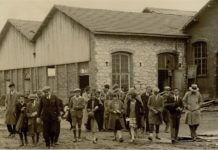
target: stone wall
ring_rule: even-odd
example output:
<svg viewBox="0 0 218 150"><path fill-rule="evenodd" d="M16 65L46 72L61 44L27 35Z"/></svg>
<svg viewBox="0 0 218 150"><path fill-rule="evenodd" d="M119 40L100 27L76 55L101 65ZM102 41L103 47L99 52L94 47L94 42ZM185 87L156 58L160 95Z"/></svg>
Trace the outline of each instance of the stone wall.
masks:
<svg viewBox="0 0 218 150"><path fill-rule="evenodd" d="M184 70L183 72L185 77L185 59L184 55L185 47L185 39L163 38L141 37L127 36L123 36L101 35L95 35L95 47L92 56L95 61L96 69L97 67L96 78L96 85L98 88L102 88L104 84L112 84L112 78L111 76L112 72L112 57L111 53L122 51L124 52L128 52L132 54L132 74L133 84L141 84L143 88L148 85L157 86L158 78L158 54L163 51L172 50L176 50L179 57L178 63L180 64L180 70ZM106 62L109 62L107 67ZM183 82L185 85L185 80Z"/></svg>

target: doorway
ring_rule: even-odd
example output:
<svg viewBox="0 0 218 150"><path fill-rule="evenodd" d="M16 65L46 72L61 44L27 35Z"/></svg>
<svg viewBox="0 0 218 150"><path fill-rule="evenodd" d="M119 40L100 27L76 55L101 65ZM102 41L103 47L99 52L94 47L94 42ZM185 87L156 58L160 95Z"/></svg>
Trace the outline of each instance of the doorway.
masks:
<svg viewBox="0 0 218 150"><path fill-rule="evenodd" d="M89 75L80 75L79 78L79 86L82 92L88 85L89 87Z"/></svg>
<svg viewBox="0 0 218 150"><path fill-rule="evenodd" d="M158 89L159 87L160 91L163 91L165 86L170 86L171 88L172 83L172 79L170 75L169 77L169 73L168 70L158 70Z"/></svg>

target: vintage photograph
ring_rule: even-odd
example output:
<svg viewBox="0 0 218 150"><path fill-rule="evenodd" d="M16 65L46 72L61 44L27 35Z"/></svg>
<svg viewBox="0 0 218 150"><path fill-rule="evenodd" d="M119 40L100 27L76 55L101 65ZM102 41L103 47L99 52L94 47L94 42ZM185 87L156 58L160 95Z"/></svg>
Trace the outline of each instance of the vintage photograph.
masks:
<svg viewBox="0 0 218 150"><path fill-rule="evenodd" d="M0 0L0 145L0 149L137 149L160 150L174 150L195 149L199 150L218 149L218 0Z"/></svg>

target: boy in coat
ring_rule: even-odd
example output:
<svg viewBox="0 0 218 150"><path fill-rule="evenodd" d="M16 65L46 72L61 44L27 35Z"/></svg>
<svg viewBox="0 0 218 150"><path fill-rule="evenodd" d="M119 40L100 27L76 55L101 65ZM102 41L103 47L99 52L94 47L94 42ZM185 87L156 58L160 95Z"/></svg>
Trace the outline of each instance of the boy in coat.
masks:
<svg viewBox="0 0 218 150"><path fill-rule="evenodd" d="M16 114L17 118L16 129L18 131L21 143L19 147L24 146L24 140L26 145L28 144L27 134L28 130L28 119L26 113L26 106L25 99L24 95L20 95L19 97L19 101L16 105Z"/></svg>
<svg viewBox="0 0 218 150"><path fill-rule="evenodd" d="M28 98L29 98L29 103L27 105L27 109L26 109L28 120L28 129L29 129L28 131L30 135L32 138L32 142L34 147L39 141L40 132L42 132L42 125L41 123L37 123L36 121L37 117L37 113L39 106L39 102L38 104L37 97L38 99L37 95L33 94L30 94Z"/></svg>
<svg viewBox="0 0 218 150"><path fill-rule="evenodd" d="M83 110L85 107L85 103L84 98L80 96L81 90L77 88L77 89L74 90L74 95L75 93L74 97L71 98L69 104L70 114L71 112L72 124L73 128L74 138L73 142L77 142L76 130L76 126L78 123L78 140L79 142L82 141L81 136L81 128L83 116Z"/></svg>

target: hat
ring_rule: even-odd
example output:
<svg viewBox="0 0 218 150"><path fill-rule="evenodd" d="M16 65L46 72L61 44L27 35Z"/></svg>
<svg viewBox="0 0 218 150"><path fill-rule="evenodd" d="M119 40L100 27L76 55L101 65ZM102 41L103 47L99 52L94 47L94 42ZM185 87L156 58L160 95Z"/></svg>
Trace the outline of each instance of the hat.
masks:
<svg viewBox="0 0 218 150"><path fill-rule="evenodd" d="M128 92L128 94L131 94L136 93L136 92L134 88L130 88Z"/></svg>
<svg viewBox="0 0 218 150"><path fill-rule="evenodd" d="M16 85L12 82L11 82L8 87L11 87Z"/></svg>
<svg viewBox="0 0 218 150"><path fill-rule="evenodd" d="M28 97L28 99L32 100L33 99L37 99L38 97L34 94L30 94Z"/></svg>
<svg viewBox="0 0 218 150"><path fill-rule="evenodd" d="M170 91L171 90L170 86L165 86L164 89L166 91Z"/></svg>
<svg viewBox="0 0 218 150"><path fill-rule="evenodd" d="M42 89L43 92L50 91L51 88L48 86L44 86Z"/></svg>
<svg viewBox="0 0 218 150"><path fill-rule="evenodd" d="M20 97L26 98L26 96L24 94L18 93L18 98L22 98Z"/></svg>
<svg viewBox="0 0 218 150"><path fill-rule="evenodd" d="M72 91L75 92L80 92L82 90L78 88L76 88Z"/></svg>
<svg viewBox="0 0 218 150"><path fill-rule="evenodd" d="M112 88L114 90L120 87L119 86L118 84L114 84Z"/></svg>
<svg viewBox="0 0 218 150"><path fill-rule="evenodd" d="M190 88L189 86L189 90L192 91L198 91L199 89L197 85L198 84L192 84Z"/></svg>

